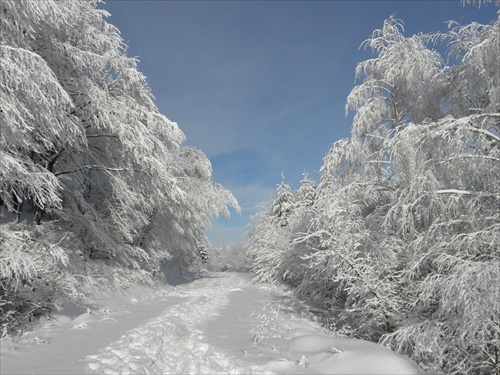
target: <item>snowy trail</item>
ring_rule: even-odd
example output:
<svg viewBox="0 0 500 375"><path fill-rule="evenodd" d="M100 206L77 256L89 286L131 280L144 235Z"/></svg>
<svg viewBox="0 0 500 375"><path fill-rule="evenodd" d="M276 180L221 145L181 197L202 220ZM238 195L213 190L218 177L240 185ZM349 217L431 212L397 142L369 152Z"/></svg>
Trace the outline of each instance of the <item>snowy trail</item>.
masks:
<svg viewBox="0 0 500 375"><path fill-rule="evenodd" d="M204 323L217 314L229 302L229 294L243 285L246 280L233 274L228 274L223 277L208 277L180 287L179 296L187 297L185 301L168 309L160 316L135 329L107 347L99 354L88 356L90 369L98 373L193 374L245 374L262 372L255 366L246 366L229 354L221 352L209 343L209 338L202 329Z"/></svg>
<svg viewBox="0 0 500 375"><path fill-rule="evenodd" d="M292 294L277 287L251 284L251 275L232 273L210 273L199 279L156 294L154 298L147 294L137 295L119 303L103 298L91 314L86 312L72 318L57 319L49 326L30 333L20 342L2 342L0 373L121 374L328 374L417 374L421 371L407 359L379 345L360 340L350 340L336 337L313 320L308 307L297 300Z"/></svg>

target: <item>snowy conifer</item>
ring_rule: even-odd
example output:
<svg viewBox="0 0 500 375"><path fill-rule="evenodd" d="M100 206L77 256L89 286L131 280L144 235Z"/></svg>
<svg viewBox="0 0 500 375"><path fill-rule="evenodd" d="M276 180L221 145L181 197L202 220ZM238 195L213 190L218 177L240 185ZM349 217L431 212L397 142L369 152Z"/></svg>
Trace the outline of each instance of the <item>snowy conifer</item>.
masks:
<svg viewBox="0 0 500 375"><path fill-rule="evenodd" d="M301 185L299 189L295 195L295 205L298 207L310 207L314 204L316 195L316 188L315 181L310 178L309 177L308 173L303 173L303 179L300 181Z"/></svg>
<svg viewBox="0 0 500 375"><path fill-rule="evenodd" d="M289 218L293 210L293 195L291 189L289 185L285 183L284 179L284 175L282 172L282 181L280 185L278 185L276 197L272 206L272 214L275 218L275 220L280 226L284 227L289 224Z"/></svg>

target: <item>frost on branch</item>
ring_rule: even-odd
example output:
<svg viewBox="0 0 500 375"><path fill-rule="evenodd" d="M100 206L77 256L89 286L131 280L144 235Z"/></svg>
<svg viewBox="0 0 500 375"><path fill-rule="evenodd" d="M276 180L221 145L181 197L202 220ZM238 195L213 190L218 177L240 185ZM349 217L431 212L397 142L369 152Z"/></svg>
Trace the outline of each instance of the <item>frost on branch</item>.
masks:
<svg viewBox="0 0 500 375"><path fill-rule="evenodd" d="M27 50L3 45L0 49L0 62L2 66L0 73L0 80L2 87L0 94L0 104L2 119L0 126L0 143L2 155L1 164L2 200L9 210L16 211L24 200L31 199L39 207L43 208L52 206L59 207L61 202L59 181L46 169L50 164L52 151L78 145L84 133L76 124L77 119L67 114L73 106L69 95L65 92L44 60L38 55Z"/></svg>

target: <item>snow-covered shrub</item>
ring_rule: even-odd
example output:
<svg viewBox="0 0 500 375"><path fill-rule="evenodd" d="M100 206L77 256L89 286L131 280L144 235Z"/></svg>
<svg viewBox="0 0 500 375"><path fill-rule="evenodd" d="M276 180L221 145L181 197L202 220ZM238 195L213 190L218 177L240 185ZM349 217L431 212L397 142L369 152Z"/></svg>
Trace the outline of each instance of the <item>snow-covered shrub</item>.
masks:
<svg viewBox="0 0 500 375"><path fill-rule="evenodd" d="M1 251L0 274L0 322L3 336L15 332L34 319L58 308L60 303L69 298L79 298L80 294L77 290L77 281L66 269L68 258L64 250L47 235L50 226L36 227L21 224L1 224L0 229L0 245ZM60 240L66 235L62 232Z"/></svg>

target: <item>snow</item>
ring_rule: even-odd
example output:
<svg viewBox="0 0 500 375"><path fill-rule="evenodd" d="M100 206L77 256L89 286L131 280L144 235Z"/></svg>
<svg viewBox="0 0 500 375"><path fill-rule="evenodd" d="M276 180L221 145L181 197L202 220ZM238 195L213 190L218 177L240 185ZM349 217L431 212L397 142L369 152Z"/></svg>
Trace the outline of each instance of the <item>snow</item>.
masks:
<svg viewBox="0 0 500 375"><path fill-rule="evenodd" d="M418 374L423 372L409 360L380 345L360 340L341 338L321 327L314 319L307 306L298 301L290 292L277 287L251 283L251 275L238 273L205 273L197 280L161 290L136 289L125 295L94 295L89 298L94 308L90 310L76 305L67 308L48 322L17 339L3 339L1 345L1 374L37 373L66 374L86 373L237 374L281 373L286 374Z"/></svg>

